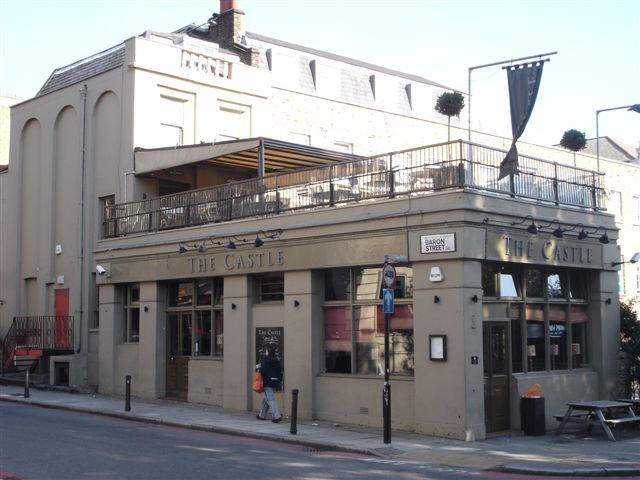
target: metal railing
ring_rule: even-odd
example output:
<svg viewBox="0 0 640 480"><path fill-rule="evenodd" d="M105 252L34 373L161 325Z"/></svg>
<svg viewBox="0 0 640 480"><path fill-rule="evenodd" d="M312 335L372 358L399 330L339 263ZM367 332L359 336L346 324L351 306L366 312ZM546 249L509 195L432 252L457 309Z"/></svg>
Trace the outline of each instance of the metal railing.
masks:
<svg viewBox="0 0 640 480"><path fill-rule="evenodd" d="M2 366L7 367L5 363L17 348L38 349L50 351L72 351L74 344L74 316L22 316L14 318L12 324L3 341L2 356Z"/></svg>
<svg viewBox="0 0 640 480"><path fill-rule="evenodd" d="M520 174L498 180L500 164L507 152L461 140L450 142L389 153L364 159L283 173L150 199L107 206L104 211L103 236L110 237L221 222L248 217L275 215L291 211L318 208L353 202L413 195L421 195L446 189L468 189L485 191L554 204L599 210L604 208L603 174L579 168L547 161L519 154Z"/></svg>

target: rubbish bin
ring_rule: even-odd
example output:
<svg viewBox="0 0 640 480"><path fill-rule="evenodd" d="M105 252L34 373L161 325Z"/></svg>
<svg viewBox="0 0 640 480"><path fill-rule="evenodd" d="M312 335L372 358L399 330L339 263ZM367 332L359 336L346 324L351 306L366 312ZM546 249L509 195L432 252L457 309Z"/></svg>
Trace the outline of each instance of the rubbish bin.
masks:
<svg viewBox="0 0 640 480"><path fill-rule="evenodd" d="M545 435L546 431L545 416L545 401L544 397L523 397L521 400L521 422L524 435L536 436Z"/></svg>

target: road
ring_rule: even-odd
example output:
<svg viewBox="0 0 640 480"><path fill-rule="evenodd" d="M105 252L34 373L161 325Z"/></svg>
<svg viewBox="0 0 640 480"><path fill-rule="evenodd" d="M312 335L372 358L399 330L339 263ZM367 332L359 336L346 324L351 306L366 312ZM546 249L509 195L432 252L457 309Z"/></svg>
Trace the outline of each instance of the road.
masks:
<svg viewBox="0 0 640 480"><path fill-rule="evenodd" d="M495 473L426 465L337 452L317 452L304 447L282 443L132 421L97 415L42 408L18 403L0 402L0 480L147 479L151 480L212 479L248 479L252 480L285 479L320 480L341 479L441 479L526 478Z"/></svg>

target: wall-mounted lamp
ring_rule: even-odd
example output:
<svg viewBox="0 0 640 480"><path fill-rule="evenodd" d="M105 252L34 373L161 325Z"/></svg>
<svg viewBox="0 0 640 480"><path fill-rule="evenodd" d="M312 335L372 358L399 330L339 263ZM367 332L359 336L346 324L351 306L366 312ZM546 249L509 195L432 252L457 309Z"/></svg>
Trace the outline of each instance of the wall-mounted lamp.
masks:
<svg viewBox="0 0 640 480"><path fill-rule="evenodd" d="M440 297L436 295L434 297L434 303L440 303Z"/></svg>
<svg viewBox="0 0 640 480"><path fill-rule="evenodd" d="M533 235L537 234L538 232L538 228L534 221L533 217L530 215L525 216L521 221L517 222L512 222L511 225L519 225L524 223L529 219L531 220L531 224L526 228L527 232Z"/></svg>
<svg viewBox="0 0 640 480"><path fill-rule="evenodd" d="M475 294L471 297L471 301L474 303L478 303L478 296L479 295Z"/></svg>
<svg viewBox="0 0 640 480"><path fill-rule="evenodd" d="M145 305L143 309L145 311L143 312L148 312L149 310L148 306Z"/></svg>
<svg viewBox="0 0 640 480"><path fill-rule="evenodd" d="M612 299L611 298L607 298L605 301L606 304L609 305L612 303Z"/></svg>
<svg viewBox="0 0 640 480"><path fill-rule="evenodd" d="M632 257L630 260L626 261L616 262L612 262L611 264L612 268L614 266L621 265L627 263L629 263L634 264L639 262L640 260L640 252L636 252Z"/></svg>
<svg viewBox="0 0 640 480"><path fill-rule="evenodd" d="M177 253L182 254L187 252L187 248L182 245L179 246L179 252Z"/></svg>
<svg viewBox="0 0 640 480"><path fill-rule="evenodd" d="M227 245L227 248L230 249L236 249L236 245L234 241L230 239Z"/></svg>
<svg viewBox="0 0 640 480"><path fill-rule="evenodd" d="M293 305L295 306L293 307L298 307L300 306L300 302L298 300L294 300Z"/></svg>
<svg viewBox="0 0 640 480"><path fill-rule="evenodd" d="M238 307L236 305L235 303L231 303L231 309L234 310Z"/></svg>

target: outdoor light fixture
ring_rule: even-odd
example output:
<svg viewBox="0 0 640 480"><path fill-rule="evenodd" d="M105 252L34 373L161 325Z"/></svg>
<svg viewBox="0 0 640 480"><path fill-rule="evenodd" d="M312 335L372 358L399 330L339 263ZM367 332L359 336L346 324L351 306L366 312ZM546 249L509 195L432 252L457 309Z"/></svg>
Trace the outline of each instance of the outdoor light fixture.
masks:
<svg viewBox="0 0 640 480"><path fill-rule="evenodd" d="M254 247L258 248L262 246L264 243L263 239L262 241L257 235L256 238L254 242Z"/></svg>
<svg viewBox="0 0 640 480"><path fill-rule="evenodd" d="M203 244L198 247L198 252L200 253L204 253L208 250L207 249L204 244Z"/></svg>
<svg viewBox="0 0 640 480"><path fill-rule="evenodd" d="M236 249L236 245L234 241L230 239L227 245L227 248L230 249Z"/></svg>
<svg viewBox="0 0 640 480"><path fill-rule="evenodd" d="M471 301L474 303L478 303L478 296L479 295L475 294L471 297Z"/></svg>
<svg viewBox="0 0 640 480"><path fill-rule="evenodd" d="M237 242L244 243L248 243L251 241L246 238L242 238L235 235L226 235L224 236L216 236L209 238L205 238L200 245L195 244L191 245L180 244L179 249L180 254L188 252L191 248L199 253L207 253L207 242L210 242L213 247L225 246L227 248L232 250L237 248ZM259 230L256 235L253 245L257 248L263 246L265 242L263 239L279 239L279 238L283 231L282 229L276 229L272 230ZM241 235L248 235L248 233L244 233Z"/></svg>
<svg viewBox="0 0 640 480"><path fill-rule="evenodd" d="M580 232L579 231L578 238L579 240L583 240L587 238L588 236L588 235L583 227Z"/></svg>
<svg viewBox="0 0 640 480"><path fill-rule="evenodd" d="M293 304L294 306L295 307L299 307L300 303L298 300L294 300Z"/></svg>
<svg viewBox="0 0 640 480"><path fill-rule="evenodd" d="M612 302L611 298L607 298L605 302L608 305L610 305Z"/></svg>
<svg viewBox="0 0 640 480"><path fill-rule="evenodd" d="M187 248L182 245L180 245L179 248L179 254L186 253L188 251Z"/></svg>
<svg viewBox="0 0 640 480"><path fill-rule="evenodd" d="M557 223L558 227L554 230L552 231L552 235L557 238L563 238L563 229L562 229L559 221L557 220L552 220L549 224L542 226L539 227L540 229L549 227L555 223Z"/></svg>
<svg viewBox="0 0 640 480"><path fill-rule="evenodd" d="M434 303L440 303L440 297L436 295L434 297Z"/></svg>
<svg viewBox="0 0 640 480"><path fill-rule="evenodd" d="M605 244L609 244L610 242L609 238L608 237L606 232L604 232L602 236L598 239L600 243Z"/></svg>
<svg viewBox="0 0 640 480"><path fill-rule="evenodd" d="M531 224L526 228L527 232L535 236L538 232L538 228L535 223L533 217L530 215L528 215L521 220L523 221L517 222L512 222L511 225L518 225L523 223L528 220L526 219L531 219Z"/></svg>
<svg viewBox="0 0 640 480"><path fill-rule="evenodd" d="M629 263L634 264L640 262L640 252L636 252L631 258L630 260L626 261L617 262L613 262L612 261L611 266L623 265L621 264Z"/></svg>

